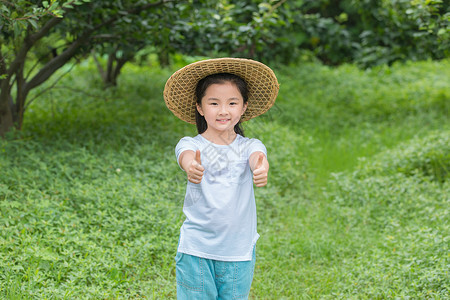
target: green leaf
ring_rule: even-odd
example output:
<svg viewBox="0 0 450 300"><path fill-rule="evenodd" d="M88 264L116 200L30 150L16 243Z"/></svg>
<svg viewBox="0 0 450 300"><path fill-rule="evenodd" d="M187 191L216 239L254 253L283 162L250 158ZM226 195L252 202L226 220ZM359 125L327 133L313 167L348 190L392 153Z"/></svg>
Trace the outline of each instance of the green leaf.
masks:
<svg viewBox="0 0 450 300"><path fill-rule="evenodd" d="M53 2L49 8L47 8L51 11L54 11L58 9L59 5L59 4L58 2L54 2L54 4Z"/></svg>
<svg viewBox="0 0 450 300"><path fill-rule="evenodd" d="M13 23L14 33L15 36L20 36L21 28L20 23L21 22L17 21Z"/></svg>
<svg viewBox="0 0 450 300"><path fill-rule="evenodd" d="M443 35L448 31L444 28L440 28L437 33L438 36Z"/></svg>
<svg viewBox="0 0 450 300"><path fill-rule="evenodd" d="M10 11L7 6L2 4L0 8L1 8L2 11L9 15L10 13Z"/></svg>
<svg viewBox="0 0 450 300"><path fill-rule="evenodd" d="M62 10L57 9L59 10L54 10L53 13L56 17L61 18L63 17L64 11Z"/></svg>
<svg viewBox="0 0 450 300"><path fill-rule="evenodd" d="M29 20L28 18L28 21L37 31L39 27L38 26L37 22L33 19L30 18Z"/></svg>

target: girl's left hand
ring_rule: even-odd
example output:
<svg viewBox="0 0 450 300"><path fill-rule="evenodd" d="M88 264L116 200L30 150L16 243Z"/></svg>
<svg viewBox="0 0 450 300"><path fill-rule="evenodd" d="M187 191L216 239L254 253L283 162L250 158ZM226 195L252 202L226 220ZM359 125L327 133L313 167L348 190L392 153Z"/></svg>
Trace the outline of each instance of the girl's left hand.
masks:
<svg viewBox="0 0 450 300"><path fill-rule="evenodd" d="M266 159L265 161L265 156L263 153L259 153L258 160L255 165L255 167L253 171L253 180L256 186L258 187L262 187L266 185L267 185L268 173L268 163Z"/></svg>

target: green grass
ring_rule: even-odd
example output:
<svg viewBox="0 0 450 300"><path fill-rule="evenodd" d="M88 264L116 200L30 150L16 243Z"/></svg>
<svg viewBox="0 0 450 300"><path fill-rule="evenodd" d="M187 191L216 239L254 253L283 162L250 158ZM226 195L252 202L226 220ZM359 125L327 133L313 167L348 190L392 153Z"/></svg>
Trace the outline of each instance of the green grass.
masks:
<svg viewBox="0 0 450 300"><path fill-rule="evenodd" d="M245 126L247 136L260 138L267 146L271 165L269 186L256 190L260 239L257 245L257 265L251 293L251 299L449 299L449 211L450 125L449 121L450 91L450 60L438 62L409 63L362 71L351 65L331 68L315 64L274 68L282 87L276 105L265 116L249 121ZM174 147L181 137L195 134L195 128L176 119L165 107L162 97L163 86L172 71L128 65L125 69L118 88L103 91L93 65L85 62L29 107L23 130L0 142L0 299L122 299L126 298L173 299L176 293L174 262L179 229L183 221L182 207L186 178L175 162Z"/></svg>

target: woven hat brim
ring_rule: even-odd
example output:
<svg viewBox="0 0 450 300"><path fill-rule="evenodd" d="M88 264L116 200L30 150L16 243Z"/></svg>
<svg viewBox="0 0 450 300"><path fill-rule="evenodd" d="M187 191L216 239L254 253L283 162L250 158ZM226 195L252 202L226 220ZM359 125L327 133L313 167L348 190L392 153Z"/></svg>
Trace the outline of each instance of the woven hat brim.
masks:
<svg viewBox="0 0 450 300"><path fill-rule="evenodd" d="M196 99L195 90L198 83L201 79L209 75L220 73L229 73L237 75L247 82L248 90L248 107L241 119L242 122L249 120L264 113L272 107L278 94L279 86L277 79L273 71L267 66L254 60L238 58L219 58L200 61L188 65L177 71L167 80L164 91L164 99L167 106L178 118L191 124L195 124Z"/></svg>

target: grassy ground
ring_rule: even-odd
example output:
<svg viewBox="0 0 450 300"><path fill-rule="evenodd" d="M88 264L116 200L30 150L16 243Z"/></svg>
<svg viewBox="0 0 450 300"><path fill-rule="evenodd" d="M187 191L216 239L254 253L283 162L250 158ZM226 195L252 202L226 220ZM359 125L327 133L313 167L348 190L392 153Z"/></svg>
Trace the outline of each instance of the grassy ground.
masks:
<svg viewBox="0 0 450 300"><path fill-rule="evenodd" d="M245 124L246 136L260 138L267 146L271 165L269 186L256 191L260 239L257 246L257 265L251 293L251 299L448 299L450 295L449 262L449 210L450 126L449 122L450 90L450 61L406 64L361 71L350 65L334 69L314 64L275 68L282 88L276 105L264 116ZM102 90L93 66L87 63L76 69L54 88L35 101L28 109L23 131L0 143L0 298L95 299L137 298L166 299L175 298L174 260L179 230L183 220L182 205L186 180L174 157L174 146L181 137L195 134L195 128L178 120L165 108L162 98L162 88L171 71L129 65L121 76L119 89Z"/></svg>

